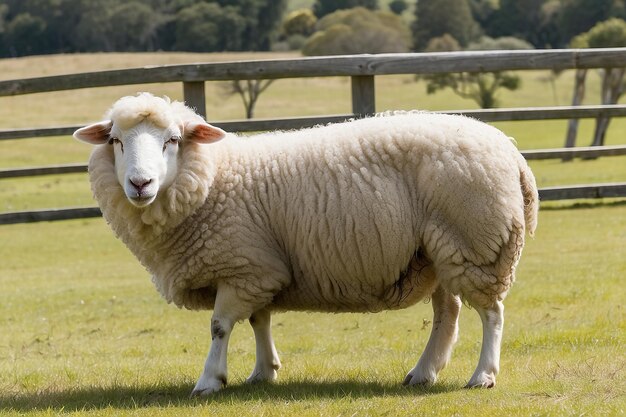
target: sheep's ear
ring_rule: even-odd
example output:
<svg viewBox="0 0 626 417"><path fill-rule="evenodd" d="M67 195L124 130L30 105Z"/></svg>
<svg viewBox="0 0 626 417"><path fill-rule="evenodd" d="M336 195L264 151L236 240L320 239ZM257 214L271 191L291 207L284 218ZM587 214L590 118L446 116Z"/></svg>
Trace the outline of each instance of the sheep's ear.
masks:
<svg viewBox="0 0 626 417"><path fill-rule="evenodd" d="M95 145L102 144L106 143L109 139L109 135L112 127L112 121L106 120L101 122L90 125L79 129L74 132L73 137L78 140L91 144Z"/></svg>
<svg viewBox="0 0 626 417"><path fill-rule="evenodd" d="M226 132L219 128L204 122L190 122L185 125L184 130L186 139L200 143L211 143L216 142L224 138L226 134Z"/></svg>

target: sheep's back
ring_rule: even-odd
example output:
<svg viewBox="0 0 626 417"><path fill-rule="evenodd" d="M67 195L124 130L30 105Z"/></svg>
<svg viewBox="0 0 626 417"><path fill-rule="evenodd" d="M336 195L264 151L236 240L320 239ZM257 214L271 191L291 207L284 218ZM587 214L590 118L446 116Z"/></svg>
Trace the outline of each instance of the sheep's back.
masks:
<svg viewBox="0 0 626 417"><path fill-rule="evenodd" d="M232 141L224 145L221 163L209 203L218 202L220 216L212 206L213 223L208 222L206 234L201 234L203 260L211 272L206 277L226 277L251 298L256 291L277 291L272 300L276 308L311 310L356 311L403 307L426 295L425 275L413 274L408 282L406 273L418 252L434 266L469 260L477 265L493 263L507 240L515 220L523 217L523 201L520 208L518 153L508 138L496 129L467 118L427 114L413 114L369 119L343 124ZM412 297L400 297L394 306L392 296L399 283L415 290ZM196 277L202 277L202 267L197 267Z"/></svg>

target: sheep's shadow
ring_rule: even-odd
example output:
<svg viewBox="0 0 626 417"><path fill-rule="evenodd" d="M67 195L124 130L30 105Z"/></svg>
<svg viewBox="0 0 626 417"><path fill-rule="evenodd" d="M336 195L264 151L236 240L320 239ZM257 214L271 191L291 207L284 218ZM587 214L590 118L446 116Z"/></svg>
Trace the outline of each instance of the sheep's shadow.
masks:
<svg viewBox="0 0 626 417"><path fill-rule="evenodd" d="M206 397L189 397L193 385L169 385L151 386L75 389L57 392L43 392L13 395L0 393L0 410L23 412L38 410L62 410L66 412L95 410L107 408L118 409L133 409L147 407L157 407L195 405L205 403L227 403L266 400L271 401L286 401L320 399L395 397L410 397L435 394L461 390L461 385L450 383L438 383L427 388L421 387L405 387L399 384L387 384L376 382L359 382L344 380L322 382L305 380L281 383L237 384L230 386L219 392Z"/></svg>

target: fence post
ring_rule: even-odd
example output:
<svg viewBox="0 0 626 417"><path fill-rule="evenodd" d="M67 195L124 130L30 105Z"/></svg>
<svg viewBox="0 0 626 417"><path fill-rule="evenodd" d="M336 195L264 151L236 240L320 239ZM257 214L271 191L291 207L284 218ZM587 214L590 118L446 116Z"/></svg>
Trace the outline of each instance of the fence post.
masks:
<svg viewBox="0 0 626 417"><path fill-rule="evenodd" d="M206 106L205 89L205 85L204 81L196 81L192 82L183 82L183 90L184 100L187 106L195 109L197 113L206 119Z"/></svg>
<svg viewBox="0 0 626 417"><path fill-rule="evenodd" d="M360 118L369 116L375 114L375 90L374 75L367 75L363 76L359 75L360 76L351 76L352 96L352 109L356 117Z"/></svg>

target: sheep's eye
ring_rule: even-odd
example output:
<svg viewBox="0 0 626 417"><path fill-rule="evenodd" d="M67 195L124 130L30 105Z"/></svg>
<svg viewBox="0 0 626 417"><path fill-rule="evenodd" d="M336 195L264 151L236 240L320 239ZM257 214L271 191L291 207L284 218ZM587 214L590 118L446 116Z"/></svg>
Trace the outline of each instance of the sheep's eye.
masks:
<svg viewBox="0 0 626 417"><path fill-rule="evenodd" d="M179 143L181 139L179 136L173 136L163 144L163 150L164 152L167 146L167 145L171 144L175 145Z"/></svg>

